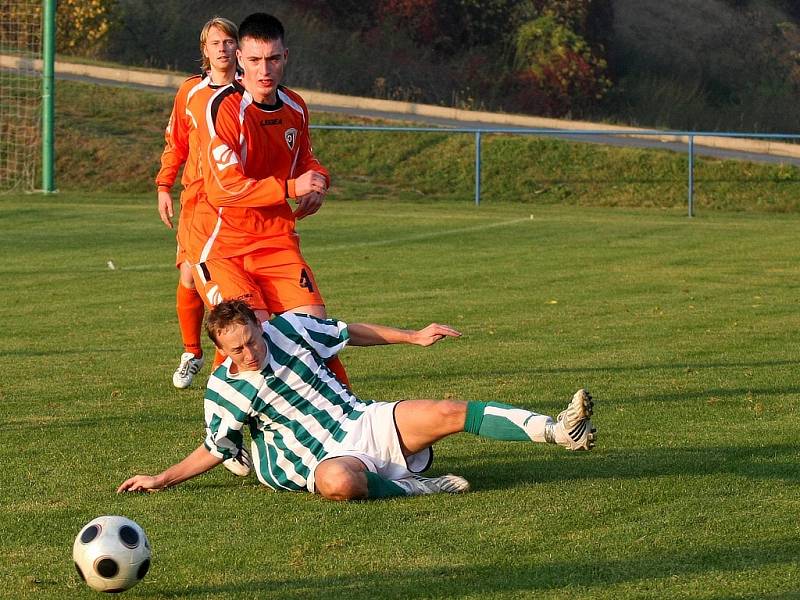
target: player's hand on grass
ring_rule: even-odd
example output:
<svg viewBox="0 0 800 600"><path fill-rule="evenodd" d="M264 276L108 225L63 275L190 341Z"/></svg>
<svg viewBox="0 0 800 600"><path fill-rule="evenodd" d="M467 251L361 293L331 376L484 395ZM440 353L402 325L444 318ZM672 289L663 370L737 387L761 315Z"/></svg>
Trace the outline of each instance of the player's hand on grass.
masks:
<svg viewBox="0 0 800 600"><path fill-rule="evenodd" d="M299 220L315 213L320 209L323 203L324 195L323 193L313 192L297 199L298 206L294 212L295 219Z"/></svg>
<svg viewBox="0 0 800 600"><path fill-rule="evenodd" d="M156 491L162 488L156 477L144 475L136 475L122 483L117 489L117 493L128 491L130 492L145 491Z"/></svg>
<svg viewBox="0 0 800 600"><path fill-rule="evenodd" d="M161 220L168 228L173 229L172 219L174 215L173 201L170 192L164 191L158 191L158 209Z"/></svg>
<svg viewBox="0 0 800 600"><path fill-rule="evenodd" d="M461 337L460 332L446 325L433 323L416 332L412 337L411 343L422 346L429 346L447 337Z"/></svg>
<svg viewBox="0 0 800 600"><path fill-rule="evenodd" d="M310 169L295 179L294 189L295 187L295 197L299 200L310 193L315 192L323 194L327 191L327 181L324 175Z"/></svg>

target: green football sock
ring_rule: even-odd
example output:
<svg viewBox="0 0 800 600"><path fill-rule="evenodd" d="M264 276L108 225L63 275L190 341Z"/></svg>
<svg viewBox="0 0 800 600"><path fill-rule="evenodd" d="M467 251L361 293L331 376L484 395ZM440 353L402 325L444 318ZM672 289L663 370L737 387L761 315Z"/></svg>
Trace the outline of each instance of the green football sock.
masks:
<svg viewBox="0 0 800 600"><path fill-rule="evenodd" d="M366 473L368 489L368 498L372 499L397 497L407 495L406 491L392 481L384 478L374 473L367 471Z"/></svg>
<svg viewBox="0 0 800 600"><path fill-rule="evenodd" d="M465 426L465 431L487 438L509 441L519 441L554 442L552 433L553 423L552 418L546 415L541 415L505 404L493 402L468 402Z"/></svg>

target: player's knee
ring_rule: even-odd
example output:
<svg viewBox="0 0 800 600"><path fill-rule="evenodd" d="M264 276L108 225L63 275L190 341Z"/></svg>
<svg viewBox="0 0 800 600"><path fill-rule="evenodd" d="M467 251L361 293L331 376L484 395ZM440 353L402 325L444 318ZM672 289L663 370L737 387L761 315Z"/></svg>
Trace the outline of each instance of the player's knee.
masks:
<svg viewBox="0 0 800 600"><path fill-rule="evenodd" d="M323 319L327 318L327 314L325 305L319 305L315 304L313 305L304 305L293 308L288 311L289 312L301 313L313 316L317 318Z"/></svg>
<svg viewBox="0 0 800 600"><path fill-rule="evenodd" d="M193 270L188 262L185 262L180 265L179 270L179 281L182 286L188 289L192 290L196 289L195 283L194 281Z"/></svg>
<svg viewBox="0 0 800 600"><path fill-rule="evenodd" d="M315 484L317 492L327 499L342 501L367 498L366 478L363 472L355 471L339 465L323 463L317 470L315 477Z"/></svg>
<svg viewBox="0 0 800 600"><path fill-rule="evenodd" d="M437 402L436 407L438 417L443 423L447 423L453 426L458 427L463 426L466 416L466 403L458 401L448 401L447 400Z"/></svg>

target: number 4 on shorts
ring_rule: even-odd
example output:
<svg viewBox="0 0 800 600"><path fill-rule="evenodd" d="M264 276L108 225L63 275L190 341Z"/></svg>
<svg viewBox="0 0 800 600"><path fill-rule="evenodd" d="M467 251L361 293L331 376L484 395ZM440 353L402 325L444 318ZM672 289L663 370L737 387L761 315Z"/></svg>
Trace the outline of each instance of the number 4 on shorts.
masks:
<svg viewBox="0 0 800 600"><path fill-rule="evenodd" d="M299 283L300 286L306 288L309 292L313 293L314 291L313 283L306 270L302 268Z"/></svg>

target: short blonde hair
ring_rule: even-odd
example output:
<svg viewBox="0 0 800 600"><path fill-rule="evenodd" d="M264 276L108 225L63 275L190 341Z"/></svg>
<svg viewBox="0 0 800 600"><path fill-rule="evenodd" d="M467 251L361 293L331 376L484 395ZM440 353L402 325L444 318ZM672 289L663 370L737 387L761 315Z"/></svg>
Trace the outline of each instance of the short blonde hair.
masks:
<svg viewBox="0 0 800 600"><path fill-rule="evenodd" d="M235 40L238 38L238 27L231 21L222 17L215 16L205 24L200 33L200 44L201 66L201 71L206 71L210 69L210 61L205 55L204 50L211 27L216 27Z"/></svg>

